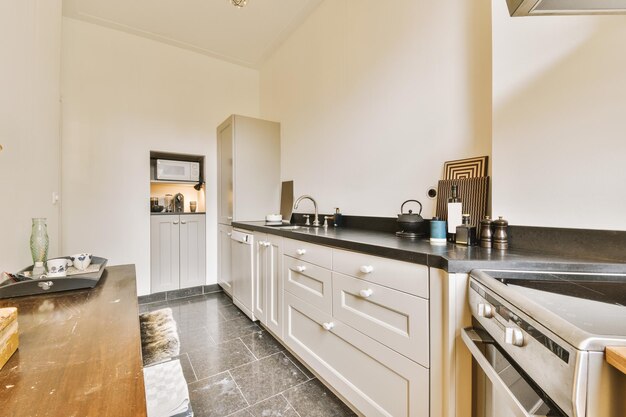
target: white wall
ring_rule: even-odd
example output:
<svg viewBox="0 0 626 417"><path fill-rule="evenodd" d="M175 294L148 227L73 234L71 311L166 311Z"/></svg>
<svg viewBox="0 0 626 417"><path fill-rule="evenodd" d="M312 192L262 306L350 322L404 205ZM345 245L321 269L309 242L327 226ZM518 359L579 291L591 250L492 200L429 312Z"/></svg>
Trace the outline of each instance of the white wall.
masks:
<svg viewBox="0 0 626 417"><path fill-rule="evenodd" d="M491 121L490 1L426 0L403 0L390 3L374 0L326 0L269 59L261 69L261 117L282 122L282 179L295 181L295 195L310 194L316 198L323 213L338 205L345 214L396 216L404 199L417 198L426 206L424 212L428 217L434 213L434 201L426 199L426 189L442 178L444 161L490 153Z"/></svg>
<svg viewBox="0 0 626 417"><path fill-rule="evenodd" d="M205 155L207 163L207 284L216 283L216 152L215 129L232 112L258 116L259 86L258 72L164 44L83 22L63 18L62 81L63 113L62 122L63 180L64 198L62 214L64 231L63 252L88 251L109 258L112 264L136 263L139 294L145 294L149 292L149 150Z"/></svg>
<svg viewBox="0 0 626 417"><path fill-rule="evenodd" d="M1 0L0 5L0 144L5 148L0 153L0 271L15 271L32 263L29 245L32 217L44 217L48 219L48 233L50 240L49 257L58 256L59 228L59 207L52 203L52 193L59 190L59 98L61 27L61 0Z"/></svg>
<svg viewBox="0 0 626 417"><path fill-rule="evenodd" d="M626 191L626 166L624 160L626 153L626 55L623 48L626 43L626 16L601 16L509 18L504 0L493 0L493 214L505 216L512 224L542 226L620 230L626 230Z"/></svg>

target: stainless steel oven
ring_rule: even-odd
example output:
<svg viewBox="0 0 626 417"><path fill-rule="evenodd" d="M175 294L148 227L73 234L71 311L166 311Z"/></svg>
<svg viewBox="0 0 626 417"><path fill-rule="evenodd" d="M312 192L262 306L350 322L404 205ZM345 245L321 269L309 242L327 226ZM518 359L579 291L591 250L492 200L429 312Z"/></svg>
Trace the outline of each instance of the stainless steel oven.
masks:
<svg viewBox="0 0 626 417"><path fill-rule="evenodd" d="M545 416L568 417L626 417L626 376L604 361L604 348L609 345L626 346L626 275L615 274L609 275L507 271L472 271L470 280L469 303L473 318L473 327L462 330L462 338L473 356L474 417L522 417Z"/></svg>

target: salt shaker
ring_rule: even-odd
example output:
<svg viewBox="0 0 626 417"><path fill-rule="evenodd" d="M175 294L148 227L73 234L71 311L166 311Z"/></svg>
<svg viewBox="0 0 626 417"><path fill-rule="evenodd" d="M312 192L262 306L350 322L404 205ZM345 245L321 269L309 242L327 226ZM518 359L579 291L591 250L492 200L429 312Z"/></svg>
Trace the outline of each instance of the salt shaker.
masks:
<svg viewBox="0 0 626 417"><path fill-rule="evenodd" d="M493 234L493 222L489 216L485 216L483 220L481 220L480 225L480 246L484 248L492 248Z"/></svg>
<svg viewBox="0 0 626 417"><path fill-rule="evenodd" d="M504 250L508 249L508 237L507 233L508 223L501 215L498 219L493 222L494 227L493 244L493 248L500 250Z"/></svg>

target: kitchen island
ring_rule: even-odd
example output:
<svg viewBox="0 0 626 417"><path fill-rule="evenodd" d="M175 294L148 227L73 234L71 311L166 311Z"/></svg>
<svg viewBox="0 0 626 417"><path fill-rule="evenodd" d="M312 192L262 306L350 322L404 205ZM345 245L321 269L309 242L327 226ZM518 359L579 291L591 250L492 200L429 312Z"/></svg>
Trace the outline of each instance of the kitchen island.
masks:
<svg viewBox="0 0 626 417"><path fill-rule="evenodd" d="M128 416L139 417L146 416L146 409L136 288L135 269L133 265L107 267L98 285L92 289L0 300L0 307L17 307L20 343L18 350L0 371L0 414L13 417L60 416Z"/></svg>

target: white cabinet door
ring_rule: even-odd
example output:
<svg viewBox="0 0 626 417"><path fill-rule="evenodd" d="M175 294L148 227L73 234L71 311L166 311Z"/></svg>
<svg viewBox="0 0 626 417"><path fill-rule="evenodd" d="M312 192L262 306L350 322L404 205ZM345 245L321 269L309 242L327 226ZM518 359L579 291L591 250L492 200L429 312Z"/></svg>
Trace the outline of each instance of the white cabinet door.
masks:
<svg viewBox="0 0 626 417"><path fill-rule="evenodd" d="M332 314L332 274L330 270L284 255L283 258L283 278L285 291L290 292L328 314Z"/></svg>
<svg viewBox="0 0 626 417"><path fill-rule="evenodd" d="M179 288L179 250L180 216L176 215L151 215L151 293L174 290Z"/></svg>
<svg viewBox="0 0 626 417"><path fill-rule="evenodd" d="M429 302L425 299L356 278L333 272L333 315L340 320L383 344L428 368L429 364Z"/></svg>
<svg viewBox="0 0 626 417"><path fill-rule="evenodd" d="M235 229L232 233L232 237L236 237L240 234L237 240L231 240L231 248L232 254L231 265L233 296L233 303L243 311L251 320L255 321L256 319L253 312L254 304L254 244L255 246L253 232L239 231ZM246 236L246 241L238 240L244 236Z"/></svg>
<svg viewBox="0 0 626 417"><path fill-rule="evenodd" d="M285 307L284 326L284 341L299 357L352 404L364 415L370 417L429 417L429 370L373 340L367 336L314 307L290 293L286 291L284 302Z"/></svg>
<svg viewBox="0 0 626 417"><path fill-rule="evenodd" d="M260 320L261 323L266 324L267 314L266 308L267 304L266 299L266 288L269 272L269 251L270 243L267 239L268 235L261 233L254 233L254 267L255 271L254 276L254 298L253 309L255 317Z"/></svg>
<svg viewBox="0 0 626 417"><path fill-rule="evenodd" d="M206 282L206 231L205 216L201 214L186 214L180 216L180 288L185 288L204 285Z"/></svg>
<svg viewBox="0 0 626 417"><path fill-rule="evenodd" d="M267 241L271 244L268 248L268 272L265 286L266 290L266 326L280 339L282 339L282 311L283 301L282 272L282 238L279 236L268 235Z"/></svg>
<svg viewBox="0 0 626 417"><path fill-rule="evenodd" d="M220 224L218 227L218 274L217 281L221 288L232 297L231 265L231 239L232 227L230 226Z"/></svg>
<svg viewBox="0 0 626 417"><path fill-rule="evenodd" d="M232 116L218 127L217 136L218 168L218 223L223 224L230 224L233 218L233 174L234 170L233 159L233 131Z"/></svg>

